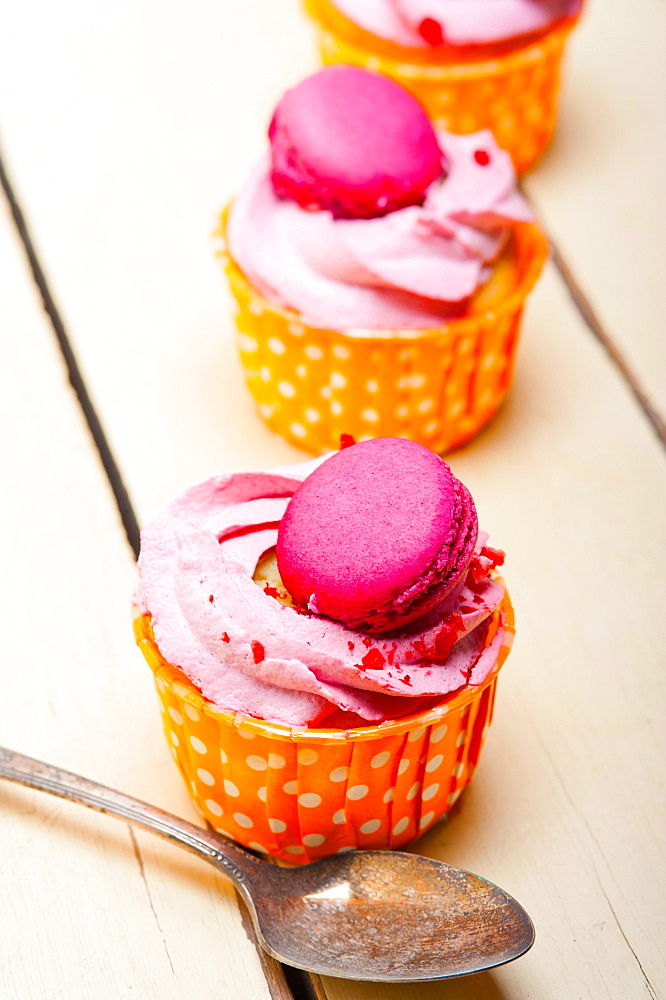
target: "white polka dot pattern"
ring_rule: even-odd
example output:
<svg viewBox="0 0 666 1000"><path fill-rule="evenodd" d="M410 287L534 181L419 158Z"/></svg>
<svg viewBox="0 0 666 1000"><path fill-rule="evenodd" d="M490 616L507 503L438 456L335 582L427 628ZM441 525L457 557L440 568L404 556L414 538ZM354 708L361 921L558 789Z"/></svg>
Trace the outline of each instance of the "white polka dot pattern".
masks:
<svg viewBox="0 0 666 1000"><path fill-rule="evenodd" d="M257 755L249 755L246 759L246 763L252 770L259 771L267 770L268 764L266 759Z"/></svg>
<svg viewBox="0 0 666 1000"><path fill-rule="evenodd" d="M298 800L299 804L305 808L316 808L321 804L322 800L321 796L315 793L309 792L310 793L305 793L299 796Z"/></svg>
<svg viewBox="0 0 666 1000"><path fill-rule="evenodd" d="M243 828L246 829L252 828L254 824L251 818L244 814L239 812L233 813L233 817L237 824Z"/></svg>
<svg viewBox="0 0 666 1000"><path fill-rule="evenodd" d="M167 738L197 809L218 830L224 818L226 833L247 845L258 844L267 852L300 863L356 847L401 848L448 811L473 774L491 715L495 684L492 676L486 685L450 702L416 722L398 720L366 740L330 741L302 731L283 739L276 728L251 720L241 720L232 713L213 712L196 691L183 683L182 675L159 659L159 651L151 646L151 664L156 670Z"/></svg>
<svg viewBox="0 0 666 1000"><path fill-rule="evenodd" d="M226 256L227 273L238 305L238 344L248 383L259 413L270 427L299 447L316 453L338 448L341 433L351 433L357 441L378 436L401 436L418 440L442 454L472 438L493 417L509 390L523 302L545 259L547 243L527 226L495 266L482 310L434 329L421 331L356 331L350 333L312 328L291 313L260 299L234 263ZM330 409L321 409L322 399L329 401Z"/></svg>
<svg viewBox="0 0 666 1000"><path fill-rule="evenodd" d="M388 762L390 758L390 754L388 751L384 751L373 758L370 763L372 768L376 769L384 766Z"/></svg>

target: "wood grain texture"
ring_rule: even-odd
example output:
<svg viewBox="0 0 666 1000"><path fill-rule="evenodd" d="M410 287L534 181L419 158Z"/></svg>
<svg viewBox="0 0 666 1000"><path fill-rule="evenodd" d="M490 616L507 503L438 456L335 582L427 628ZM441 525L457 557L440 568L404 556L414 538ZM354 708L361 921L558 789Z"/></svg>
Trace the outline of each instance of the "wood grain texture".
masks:
<svg viewBox="0 0 666 1000"><path fill-rule="evenodd" d="M567 289L551 266L528 307L513 394L492 428L450 461L477 499L481 523L507 552L506 575L517 611L518 638L500 683L496 717L478 775L450 818L414 848L494 879L524 904L537 925L537 944L527 957L502 970L462 982L385 987L322 979L315 987L326 1000L545 1000L661 997L666 990L666 913L661 889L666 873L660 838L666 820L663 787L665 685L659 611L663 604L665 458L635 400L574 306ZM181 6L167 1L157 21L144 3L92 10L79 0L67 0L56 10L30 0L15 12L16 30L0 61L13 97L5 111L5 144L15 182L78 355L134 500L144 522L182 487L217 471L274 465L299 454L264 428L252 411L231 343L231 307L208 242L216 211L231 196L262 147L270 108L283 89L315 64L308 30L295 4L252 0L237 10L200 0L184 20ZM663 316L660 285L644 281L636 310L635 227L653 241L653 221L634 205L619 151L628 135L640 146L650 138L638 120L627 121L633 76L617 103L589 67L602 65L587 26L569 64L585 68L589 105L578 105L569 77L562 130L549 159L529 181L529 190L606 325L620 299L626 322L607 325L641 375L643 340L653 351L652 317ZM127 788L186 815L188 804L162 744L155 706L146 692L132 708L130 732L140 734L141 744L124 745L125 724L98 738L102 781L112 747ZM197 884L144 836L137 840L151 870L167 941L177 934L181 906L209 913L209 879ZM640 49L642 30L661 16L644 0L627 36L619 6L591 1L589 22L617 55L625 36ZM128 637L118 624L108 627L108 653L147 684ZM59 732L45 708L39 728L46 752L58 747ZM103 583L108 600L125 601L124 581ZM98 678L84 677L87 698L100 700ZM664 205L649 166L644 189ZM85 646L83 636L67 636L62 653ZM79 514L93 544L100 526ZM180 961L199 964L198 946ZM611 270L620 259L626 281ZM22 828L31 835L34 812ZM108 550L117 559L117 536Z"/></svg>
<svg viewBox="0 0 666 1000"><path fill-rule="evenodd" d="M663 165L666 160L666 59L666 6L654 0L640 0L629 5L621 0L589 0L579 28L572 37L564 67L560 122L552 150L524 184L602 322L664 419L666 415L666 342L663 335L666 294L663 279L663 261L666 254L666 214L663 195Z"/></svg>
<svg viewBox="0 0 666 1000"><path fill-rule="evenodd" d="M654 557L666 540L663 506L666 471L660 447L602 349L590 338L551 268L529 306L514 392L496 424L472 446L452 457L453 466L476 498L481 523L507 552L505 574L516 608L518 637L499 683L495 717L478 774L449 818L413 846L415 850L474 871L498 882L524 904L538 928L536 945L524 959L468 983L389 988L325 981L328 1000L431 1000L442 998L583 998L663 996L664 987L666 912L653 879L664 880L660 829L666 820L663 787L665 685L658 629L641 616L628 623L646 591L662 603L666 595Z"/></svg>
<svg viewBox="0 0 666 1000"><path fill-rule="evenodd" d="M128 600L134 577L133 562L112 497L24 263L2 201L0 255L2 275L3 364L0 369L0 461L6 477L2 494L3 572L0 586L4 649L1 668L0 730L4 744L77 771L196 819L183 788L173 781L172 764L162 740L149 679L137 666L130 629ZM202 865L111 820L41 794L0 781L0 837L2 861L0 993L9 1000L130 996L169 998L237 996L252 1000L270 997L255 948L242 928L233 889Z"/></svg>

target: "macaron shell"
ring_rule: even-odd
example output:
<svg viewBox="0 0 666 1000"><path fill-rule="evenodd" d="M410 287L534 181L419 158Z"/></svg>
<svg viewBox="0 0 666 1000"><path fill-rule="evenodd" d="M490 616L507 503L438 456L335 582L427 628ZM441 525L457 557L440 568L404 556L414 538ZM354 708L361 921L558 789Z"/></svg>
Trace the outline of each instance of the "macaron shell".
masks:
<svg viewBox="0 0 666 1000"><path fill-rule="evenodd" d="M478 532L475 507L468 492L439 457L415 442L385 437L358 444L331 457L309 476L295 493L280 524L277 548L278 567L283 581L297 605L372 634L393 631L434 607L457 585L472 556Z"/></svg>
<svg viewBox="0 0 666 1000"><path fill-rule="evenodd" d="M430 121L417 101L400 86L382 76L352 66L340 65L321 70L287 92L276 108L270 128L273 167L272 180L277 193L307 208L329 209L336 217L372 218L409 205L421 204L428 186L443 172L443 157Z"/></svg>

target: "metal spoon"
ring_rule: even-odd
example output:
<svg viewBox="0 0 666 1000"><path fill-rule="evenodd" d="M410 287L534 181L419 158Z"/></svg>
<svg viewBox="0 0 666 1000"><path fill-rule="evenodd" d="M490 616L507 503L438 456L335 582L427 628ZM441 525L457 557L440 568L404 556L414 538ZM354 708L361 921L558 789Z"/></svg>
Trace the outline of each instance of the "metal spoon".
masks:
<svg viewBox="0 0 666 1000"><path fill-rule="evenodd" d="M484 971L524 955L534 941L534 928L527 914L515 900L497 886L480 877L424 857L401 852L367 851L336 855L299 868L281 868L260 860L233 842L132 797L34 759L0 748L0 777L80 803L150 831L202 857L235 883L250 911L258 939L266 951L281 962L316 973L360 980L395 982L446 978Z"/></svg>

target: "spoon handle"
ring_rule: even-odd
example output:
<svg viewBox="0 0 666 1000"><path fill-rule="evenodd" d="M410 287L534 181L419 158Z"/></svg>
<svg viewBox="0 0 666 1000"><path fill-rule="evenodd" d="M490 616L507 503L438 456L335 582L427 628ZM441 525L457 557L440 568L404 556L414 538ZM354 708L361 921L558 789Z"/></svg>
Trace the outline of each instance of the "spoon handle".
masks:
<svg viewBox="0 0 666 1000"><path fill-rule="evenodd" d="M250 901L248 883L263 863L230 841L147 803L75 774L0 747L0 777L82 804L97 811L116 817L175 843L206 860L234 882L246 901Z"/></svg>

